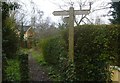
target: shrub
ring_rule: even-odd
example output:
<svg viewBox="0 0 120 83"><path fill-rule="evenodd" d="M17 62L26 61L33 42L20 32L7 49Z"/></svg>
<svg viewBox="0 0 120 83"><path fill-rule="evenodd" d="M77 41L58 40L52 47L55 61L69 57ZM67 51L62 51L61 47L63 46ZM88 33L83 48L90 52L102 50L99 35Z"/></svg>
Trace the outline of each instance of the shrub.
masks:
<svg viewBox="0 0 120 83"><path fill-rule="evenodd" d="M111 65L116 65L114 64L116 60L115 60L118 55L117 48L119 42L117 41L118 35L118 31L119 27L113 26L101 25L97 26L89 25L83 25L85 26L80 26L75 28L75 60L76 78L79 78L79 80L83 80L98 81L106 81L106 79L109 79L110 81L110 71L108 70L108 66Z"/></svg>
<svg viewBox="0 0 120 83"><path fill-rule="evenodd" d="M16 81L20 81L20 75L19 62L18 60L14 60L12 59L7 61L8 65L8 67L7 65L5 70L6 74L6 81L11 81L15 82Z"/></svg>
<svg viewBox="0 0 120 83"><path fill-rule="evenodd" d="M28 54L21 53L20 55L19 53L19 58L18 58L20 62L19 66L20 64L20 71L21 81L26 81L26 83L29 79L29 75L27 74L29 74L28 61Z"/></svg>
<svg viewBox="0 0 120 83"><path fill-rule="evenodd" d="M65 42L59 37L54 37L50 38L41 40L39 45L41 45L39 46L43 48L41 49L45 60L47 62L50 64L54 65L58 65L60 59L60 55L62 59L62 57L66 57L66 53L65 49L66 51L64 44L65 46Z"/></svg>
<svg viewBox="0 0 120 83"><path fill-rule="evenodd" d="M104 45L103 47L104 41L102 40L106 37L105 36L103 31L105 30L101 31L103 29L99 30L96 30L100 28L96 28L95 30L95 27L83 26L84 27L80 27L76 28L75 33L75 39L76 37L75 42L75 64L77 75L76 75L79 81L80 80L86 81L84 80L95 81L100 80L105 81L106 77L107 77L106 74L107 76L105 69L105 67L106 69L108 64L106 63L109 61L105 60L110 56L106 56L109 54L105 55L107 54L102 54L104 48L105 51ZM104 61L103 59L104 56Z"/></svg>
<svg viewBox="0 0 120 83"><path fill-rule="evenodd" d="M109 79L110 81L110 71L108 71L108 66L111 65L118 65L120 52L119 54L120 46L119 48L120 44L119 45L120 40L118 39L120 34L119 30L120 30L119 26L113 25L81 25L83 26L79 26L75 27L75 40L74 45L75 45L74 49L75 55L75 69L76 75L75 79L79 81L83 81L87 80L92 81L106 81L104 80ZM64 38L68 47L68 30L66 30L63 34L63 40Z"/></svg>
<svg viewBox="0 0 120 83"><path fill-rule="evenodd" d="M29 74L28 63L28 55L20 52L19 53L18 57L17 57L13 59L9 59L5 58L4 56L4 59L6 59L6 64L5 62L3 63L7 65L4 65L3 71L2 74L4 74L2 78L3 82L11 82L15 83L13 82L17 83L15 82L26 81L26 83L29 79L28 72Z"/></svg>
<svg viewBox="0 0 120 83"><path fill-rule="evenodd" d="M53 76L50 76L55 78L55 76L60 77L57 79L64 80L64 77L66 80L66 75L65 71L67 70L68 64L67 51L64 40L60 37L62 36L58 36L56 37L49 38L47 39L42 39L44 40L40 41L39 46L43 48L41 49L44 57L44 60L51 66L56 70L52 70L52 72L56 72L57 70L57 74L55 75L50 74Z"/></svg>
<svg viewBox="0 0 120 83"><path fill-rule="evenodd" d="M48 39L43 40L41 44L42 48L42 50L45 60L52 65L54 65L54 64L58 66L61 77L63 77L62 80L71 81L106 81L106 80L110 81L111 72L109 70L109 65L118 65L120 52L120 39L119 41L120 33L120 26L114 25L81 25L83 26L79 26L75 27L75 35L74 46L74 50L75 54L74 63L69 63L68 65L68 57L66 56L68 51L68 30L67 30L62 33L62 38L60 37L55 37Z"/></svg>
<svg viewBox="0 0 120 83"><path fill-rule="evenodd" d="M2 43L3 53L5 53L7 58L14 58L16 55L16 53L18 49L18 38L15 32L13 32L15 31L10 28L4 27L3 30L3 36Z"/></svg>
<svg viewBox="0 0 120 83"><path fill-rule="evenodd" d="M15 57L16 53L16 52L18 49L18 39L17 35L15 31L16 30L15 27L16 23L15 25L15 19L11 17L10 16L9 12L10 10L14 10L18 8L18 7L17 3L11 3L3 2L2 5L2 53L6 54L5 55L5 57L10 58L11 58Z"/></svg>

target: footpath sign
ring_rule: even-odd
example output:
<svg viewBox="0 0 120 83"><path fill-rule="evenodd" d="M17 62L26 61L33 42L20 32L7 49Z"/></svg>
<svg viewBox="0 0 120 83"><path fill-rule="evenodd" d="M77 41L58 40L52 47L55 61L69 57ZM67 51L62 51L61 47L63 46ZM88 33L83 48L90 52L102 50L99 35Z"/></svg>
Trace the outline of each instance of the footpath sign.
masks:
<svg viewBox="0 0 120 83"><path fill-rule="evenodd" d="M53 14L55 16L68 16L69 14L69 24L68 22L69 26L69 60L73 62L74 62L74 19L75 15L81 15L86 14L84 15L89 14L89 10L74 10L74 8L72 7L70 7L69 10L61 11L54 11Z"/></svg>

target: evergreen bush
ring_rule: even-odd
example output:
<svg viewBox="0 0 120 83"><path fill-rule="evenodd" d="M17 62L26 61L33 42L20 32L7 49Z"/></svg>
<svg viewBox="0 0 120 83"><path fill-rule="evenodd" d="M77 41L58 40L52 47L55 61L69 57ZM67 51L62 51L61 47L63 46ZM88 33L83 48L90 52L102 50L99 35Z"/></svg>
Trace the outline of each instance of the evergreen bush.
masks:
<svg viewBox="0 0 120 83"><path fill-rule="evenodd" d="M117 65L119 66L120 50L120 30L120 26L118 25L81 25L83 26L79 26L75 27L75 31L74 49L75 55L74 53L75 58L74 59L74 63L69 63L68 60L68 30L64 31L63 30L62 37L59 37L55 38L55 37L45 40L41 41L44 43L41 43L42 49L43 54L46 61L52 65L56 65L60 66L58 67L60 71L59 70L61 76L64 81L104 81L111 81L111 71L109 71L109 66L112 65Z"/></svg>

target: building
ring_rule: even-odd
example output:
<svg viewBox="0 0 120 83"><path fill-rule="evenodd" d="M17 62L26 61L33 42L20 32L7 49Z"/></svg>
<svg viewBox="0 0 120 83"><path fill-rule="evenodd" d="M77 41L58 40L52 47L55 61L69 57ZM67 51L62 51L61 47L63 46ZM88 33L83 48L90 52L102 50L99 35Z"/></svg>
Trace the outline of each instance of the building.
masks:
<svg viewBox="0 0 120 83"><path fill-rule="evenodd" d="M35 31L34 31L33 27L29 27L25 33L24 34L24 40L26 43L28 48L31 48L34 42Z"/></svg>
<svg viewBox="0 0 120 83"><path fill-rule="evenodd" d="M17 28L17 33L20 39L20 46L23 47L31 48L32 46L32 41L33 43L35 33L33 27L29 26L22 26L18 25ZM22 39L22 40L21 41L21 39Z"/></svg>

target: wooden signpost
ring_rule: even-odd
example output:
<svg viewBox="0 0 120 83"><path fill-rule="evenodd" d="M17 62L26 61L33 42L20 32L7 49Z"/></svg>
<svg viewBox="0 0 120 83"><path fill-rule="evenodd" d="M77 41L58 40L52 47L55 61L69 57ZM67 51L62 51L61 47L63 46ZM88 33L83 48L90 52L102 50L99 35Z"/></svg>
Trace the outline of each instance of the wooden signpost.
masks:
<svg viewBox="0 0 120 83"><path fill-rule="evenodd" d="M74 8L72 7L70 7L69 10L63 11L54 11L53 14L55 16L65 16L69 15L69 60L73 62L74 62L74 16L76 15L89 14L89 10L74 10Z"/></svg>

